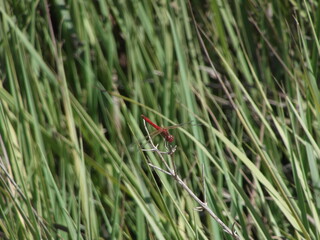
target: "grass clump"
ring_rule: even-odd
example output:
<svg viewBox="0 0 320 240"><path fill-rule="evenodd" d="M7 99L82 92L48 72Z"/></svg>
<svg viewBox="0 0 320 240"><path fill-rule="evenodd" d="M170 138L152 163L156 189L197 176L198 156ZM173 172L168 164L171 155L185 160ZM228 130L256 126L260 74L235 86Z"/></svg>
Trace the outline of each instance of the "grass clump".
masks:
<svg viewBox="0 0 320 240"><path fill-rule="evenodd" d="M14 1L0 1L0 155L1 159L0 237L6 239L236 239L272 239L276 238L297 239L320 239L319 123L320 119L319 72L319 4L315 1L189 1L77 1ZM191 121L199 124L171 131L175 138L176 151L163 162L157 151L142 151L137 143L146 133L140 114L163 126ZM199 205L182 184L186 186L226 225L226 229L206 212L195 211ZM165 169L165 163L179 175L180 179L158 169ZM158 149L164 149L162 138L158 136L153 140ZM226 232L227 227L235 235Z"/></svg>

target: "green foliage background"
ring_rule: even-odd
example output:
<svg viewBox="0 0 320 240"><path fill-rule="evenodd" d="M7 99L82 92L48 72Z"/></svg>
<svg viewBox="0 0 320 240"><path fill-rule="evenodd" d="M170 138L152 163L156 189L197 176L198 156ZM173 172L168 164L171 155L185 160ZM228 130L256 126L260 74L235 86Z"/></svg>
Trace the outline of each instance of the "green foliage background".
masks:
<svg viewBox="0 0 320 240"><path fill-rule="evenodd" d="M318 1L294 0L275 1L257 0L228 1L224 0L186 1L112 0L83 1L79 0L0 0L0 191L0 237L6 239L232 239L207 213L195 211L197 204L170 176L149 167L148 162L164 167L154 152L142 152L137 143L145 134L140 114L144 114L163 126L192 120L201 124L173 131L177 148L173 157L178 173L199 198L207 198L208 205L226 225L233 229L244 239L320 239L320 210L319 147L320 130L319 59L320 10ZM202 165L204 169L205 189L202 183ZM159 136L154 142L163 144Z"/></svg>

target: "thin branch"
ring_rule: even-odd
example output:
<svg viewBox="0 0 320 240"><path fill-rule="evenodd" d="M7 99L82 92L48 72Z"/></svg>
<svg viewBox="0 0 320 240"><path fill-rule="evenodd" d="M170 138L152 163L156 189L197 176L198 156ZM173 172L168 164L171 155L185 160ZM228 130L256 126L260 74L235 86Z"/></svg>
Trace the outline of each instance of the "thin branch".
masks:
<svg viewBox="0 0 320 240"><path fill-rule="evenodd" d="M149 166L155 169L168 175L172 176L172 174L170 172L166 171L161 168L150 163L148 163Z"/></svg>
<svg viewBox="0 0 320 240"><path fill-rule="evenodd" d="M200 200L192 191L182 180L177 174L175 177L175 178L184 190L186 190L191 197L206 211L208 212L211 217L215 219L219 225L221 225L224 231L230 235L231 235L235 238L233 239L240 239L240 237L227 226L212 210L208 207L207 203Z"/></svg>
<svg viewBox="0 0 320 240"><path fill-rule="evenodd" d="M236 232L231 230L214 212L210 209L206 201L206 197L204 197L204 201L200 200L186 184L179 176L176 171L176 168L172 158L172 162L175 169L171 169L165 160L163 156L163 155L167 154L172 157L173 152L168 154L171 151L165 152L160 151L157 147L159 146L154 144L147 128L145 120L143 120L144 124L149 140L149 142L152 147L153 148L147 151L152 151L158 154L159 157L164 164L167 170L167 171L150 163L148 165L157 170L173 177L176 181L200 206L203 210L207 211L212 218L222 227L223 231L232 236L234 239L239 240L240 238ZM202 169L203 181L203 186L205 192L206 188L205 190L204 170L204 166ZM175 147L172 149L176 149L176 145Z"/></svg>

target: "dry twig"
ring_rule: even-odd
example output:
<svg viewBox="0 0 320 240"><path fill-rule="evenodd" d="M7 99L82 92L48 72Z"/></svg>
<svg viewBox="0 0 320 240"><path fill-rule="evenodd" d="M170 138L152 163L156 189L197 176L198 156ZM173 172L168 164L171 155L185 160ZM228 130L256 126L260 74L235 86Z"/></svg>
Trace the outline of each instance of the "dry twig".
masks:
<svg viewBox="0 0 320 240"><path fill-rule="evenodd" d="M143 149L143 151L151 151L157 153L160 159L165 166L166 170L154 165L151 163L147 164L156 170L157 170L168 175L172 176L181 187L200 205L197 209L199 210L199 209L207 211L211 217L215 219L220 226L222 227L223 231L232 236L234 239L239 240L240 238L236 231L232 231L214 212L210 209L206 201L206 197L204 201L200 200L179 176L176 171L176 168L172 169L165 160L163 155L168 155L172 158L172 154L176 151L177 146L171 147L169 146L167 152L160 151L157 147L159 146L154 144L147 128L145 120L143 120L144 122L144 126L148 136L149 140L149 142L152 148L150 149ZM204 169L202 169L202 174L204 174ZM203 185L205 181L203 175ZM173 162L173 166L175 166L174 164ZM205 192L205 188L204 186L204 190Z"/></svg>

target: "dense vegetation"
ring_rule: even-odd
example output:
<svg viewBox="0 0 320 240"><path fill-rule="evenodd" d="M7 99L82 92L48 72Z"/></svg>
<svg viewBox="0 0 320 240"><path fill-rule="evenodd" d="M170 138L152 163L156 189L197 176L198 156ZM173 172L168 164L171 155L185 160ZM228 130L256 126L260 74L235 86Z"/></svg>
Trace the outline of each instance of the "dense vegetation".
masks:
<svg viewBox="0 0 320 240"><path fill-rule="evenodd" d="M68 0L0 0L0 7L0 217L0 238L11 239L236 239L320 239L320 158L320 96L319 92L320 20L319 2L313 0L255 1L245 0L237 1L215 0L200 1L98 0L92 1ZM141 150L151 148L145 144L140 147L138 143L146 134L141 114L164 126L193 121L191 125L170 131L175 137L176 151L171 155ZM193 192L235 235L229 234L205 211L201 211L198 204L174 177L156 168L167 170L161 156ZM153 139L161 151L166 149L160 135Z"/></svg>

